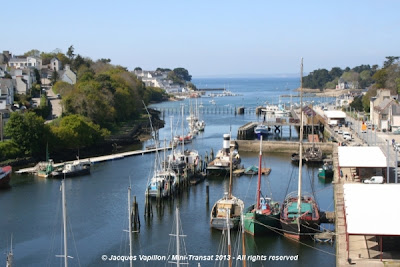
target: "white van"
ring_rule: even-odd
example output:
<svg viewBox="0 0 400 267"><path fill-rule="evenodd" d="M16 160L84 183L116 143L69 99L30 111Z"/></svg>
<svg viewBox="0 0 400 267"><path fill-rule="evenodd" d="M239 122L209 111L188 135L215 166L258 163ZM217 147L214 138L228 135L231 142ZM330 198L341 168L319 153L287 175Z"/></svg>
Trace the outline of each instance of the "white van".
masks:
<svg viewBox="0 0 400 267"><path fill-rule="evenodd" d="M346 131L347 132L343 132L343 136L344 140L350 140L351 142L352 138L352 137L350 133Z"/></svg>
<svg viewBox="0 0 400 267"><path fill-rule="evenodd" d="M373 176L369 179L365 179L363 182L367 184L382 184L384 179L383 176Z"/></svg>

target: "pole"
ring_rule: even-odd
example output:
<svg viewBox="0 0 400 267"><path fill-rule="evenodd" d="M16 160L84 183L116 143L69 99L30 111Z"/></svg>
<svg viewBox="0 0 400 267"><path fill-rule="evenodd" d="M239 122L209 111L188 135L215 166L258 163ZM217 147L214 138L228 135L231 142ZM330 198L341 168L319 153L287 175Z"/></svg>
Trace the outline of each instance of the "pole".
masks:
<svg viewBox="0 0 400 267"><path fill-rule="evenodd" d="M397 160L397 147L395 151L396 157L396 162L394 163L395 173L394 180L397 185L397 181L398 177L397 174L398 176L397 172L398 174L397 169L398 165Z"/></svg>
<svg viewBox="0 0 400 267"><path fill-rule="evenodd" d="M390 145L389 144L389 140L387 140L387 183L389 183L389 158L390 154L388 153L390 153L389 149Z"/></svg>
<svg viewBox="0 0 400 267"><path fill-rule="evenodd" d="M68 267L68 257L67 252L68 254L67 243L67 222L66 205L65 186L65 180L64 178L61 182L62 194L62 205L63 219L63 223L64 241L64 266L67 267Z"/></svg>
<svg viewBox="0 0 400 267"><path fill-rule="evenodd" d="M179 231L179 210L177 206L176 209L176 235L177 257L177 266L180 266L180 248Z"/></svg>
<svg viewBox="0 0 400 267"><path fill-rule="evenodd" d="M299 166L298 185L298 200L297 207L299 214L301 211L301 196L302 176L302 149L303 129L303 117L302 106L303 102L302 95L302 85L303 65L303 57L301 60L301 76L300 81L301 85L300 89L300 130L299 149Z"/></svg>
<svg viewBox="0 0 400 267"><path fill-rule="evenodd" d="M134 266L133 265L132 260L132 254L133 256L132 249L132 226L131 201L131 188L129 185L128 190L128 219L129 223L128 227L129 241L129 249L130 255L129 253L130 259L129 258L130 267Z"/></svg>

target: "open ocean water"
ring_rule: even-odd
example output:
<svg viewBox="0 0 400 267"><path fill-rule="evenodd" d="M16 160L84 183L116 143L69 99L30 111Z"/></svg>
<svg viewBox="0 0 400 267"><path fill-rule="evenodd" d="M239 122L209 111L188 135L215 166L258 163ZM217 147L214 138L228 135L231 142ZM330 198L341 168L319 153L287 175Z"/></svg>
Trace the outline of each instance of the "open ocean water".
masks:
<svg viewBox="0 0 400 267"><path fill-rule="evenodd" d="M209 225L210 211L214 203L223 196L228 187L229 177L212 178L192 187L173 200L165 202L162 208L153 207L153 216L149 219L144 218L144 192L154 166L155 154L147 154L94 165L91 174L66 180L66 193L69 225L68 250L73 259L69 260L69 266L130 266L127 261L101 260L105 257L129 255L128 236L124 230L128 229L127 189L130 184L138 202L141 224L140 233L133 235L134 266L169 266L166 259L173 253L171 249L175 207L180 208L181 227L185 236L184 240L187 255L213 257L213 261L194 259L188 262L190 266L227 266L227 261L216 261L216 255L226 255L226 250L221 252L221 243L225 236L219 231L211 229ZM60 181L14 174L11 183L12 189L0 191L0 256L5 261L12 234L15 266L53 266L61 264L62 259L55 255L62 255L62 223ZM192 79L197 88L225 88L240 96L213 98L221 112L203 114L202 118L207 123L204 133L200 133L189 147L198 150L202 157L212 149L216 153L222 146L223 134L231 132L234 139L238 128L249 121L256 121L260 119L253 113L247 112L243 115L234 115L227 109L242 106L249 110L265 103L290 103L290 98L278 96L286 94L298 94L293 89L299 87L299 78L272 78L230 79L215 78L211 79ZM256 238L245 234L246 254L254 258L249 266L335 266L335 245L315 243L311 240L300 243L289 240L278 234L276 235ZM263 178L262 191L280 202L288 192L297 190L298 167L290 163L290 154L278 154L264 153L263 165L272 169L270 175ZM314 189L321 210L333 211L333 189L331 184L325 184L317 179L318 167L303 166L303 183L305 192ZM246 207L255 202L257 177L241 176L233 179L233 194L243 200ZM159 131L160 140L171 139L170 117L173 116L173 125L179 125L180 115L175 111L162 113L167 125ZM188 111L189 99L183 101L162 103L151 106L165 110L178 110L182 103ZM258 151L253 153L241 153L242 163L245 167L258 164ZM235 249L240 239L234 231L232 237L233 257L242 254ZM198 98L204 109L211 108L210 97ZM273 260L273 256L295 256L293 260ZM210 184L209 204L206 204L206 183ZM242 266L241 260L233 260L233 266ZM153 256L153 260L145 261L141 256ZM136 148L139 149L151 143L149 140ZM315 103L326 99L310 99ZM334 225L322 225L332 230ZM289 132L283 131L283 137L287 136ZM298 98L292 98L293 102L298 102Z"/></svg>

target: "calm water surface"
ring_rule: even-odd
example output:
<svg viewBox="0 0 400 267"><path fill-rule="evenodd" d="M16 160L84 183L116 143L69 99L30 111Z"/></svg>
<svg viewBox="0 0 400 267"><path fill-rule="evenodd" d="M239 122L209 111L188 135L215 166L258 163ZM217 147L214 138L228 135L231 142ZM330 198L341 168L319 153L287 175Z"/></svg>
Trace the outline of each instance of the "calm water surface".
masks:
<svg viewBox="0 0 400 267"><path fill-rule="evenodd" d="M69 230L69 255L75 257L69 261L69 266L129 266L128 262L114 261L102 261L102 255L129 255L128 236L124 230L128 228L127 209L127 187L132 185L132 194L136 196L139 206L141 225L140 233L134 235L133 250L135 255L155 255L166 256L171 254L170 241L173 229L175 206L179 207L187 254L206 256L221 254L220 243L222 239L222 233L209 228L209 216L212 205L222 196L228 187L229 177L207 180L210 187L210 202L206 205L206 183L202 183L183 193L172 201L166 202L162 208L153 207L153 217L147 220L143 217L144 207L144 194L147 182L152 173L155 154L147 154L94 165L90 175L66 180L66 189ZM12 233L15 266L51 266L60 265L61 259L55 256L62 254L62 234L60 181L33 177L28 175L19 176L14 174L10 190L0 191L0 253L5 261L5 254L8 250ZM284 256L298 255L298 261L256 261L250 266L335 266L335 247L327 244L315 244L312 240L301 244L286 239L279 235L257 238L246 235L247 255ZM194 83L199 87L223 87L243 95L234 97L214 98L218 106L246 104L247 108L266 101L277 103L280 94L290 93L287 88L292 89L298 87L298 79L195 79ZM222 147L222 135L231 131L235 139L238 127L249 121L254 121L258 118L253 114L238 116L231 114L206 114L202 116L207 124L205 132L200 134L190 146L204 156L212 148L215 152ZM298 167L290 163L289 154L264 154L263 165L273 169L269 177L263 177L263 193L270 195L277 200L282 201L287 193L297 190ZM306 166L303 170L304 190L309 191L314 187L321 210L333 210L332 185L323 183L317 179L318 166L311 168ZM244 201L246 207L254 203L257 178L248 176L234 178L233 194ZM244 166L258 165L258 153L243 153L241 155ZM148 262L136 260L134 266L167 266L166 261L152 261ZM169 114L165 114L166 127L160 131L160 139L170 139ZM210 261L190 261L190 266L197 266L198 262L203 266L218 266L220 262ZM188 105L188 100L181 102L160 103L157 107L176 107L183 103ZM207 97L202 100L204 106L210 105ZM234 248L238 238L232 232ZM176 113L173 118L176 124L179 117ZM234 262L234 266L240 262Z"/></svg>

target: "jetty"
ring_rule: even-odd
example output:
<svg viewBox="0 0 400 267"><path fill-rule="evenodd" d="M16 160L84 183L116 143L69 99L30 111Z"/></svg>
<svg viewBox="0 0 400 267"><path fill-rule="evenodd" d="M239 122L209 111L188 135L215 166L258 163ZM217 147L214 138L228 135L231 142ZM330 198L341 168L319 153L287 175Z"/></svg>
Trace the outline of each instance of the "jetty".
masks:
<svg viewBox="0 0 400 267"><path fill-rule="evenodd" d="M157 151L160 151L169 150L173 147L170 146L165 147L151 149L139 150L123 152L110 155L101 156L88 158L80 159L80 161L84 164L94 164L107 161L117 160L122 159L126 157L129 157L139 155L143 155L149 153L153 153ZM36 165L35 167L33 167L21 169L15 172L15 173L19 174L32 173L36 173L37 171ZM66 163L74 162L72 161L66 161L68 162L54 164L54 166L60 166Z"/></svg>

